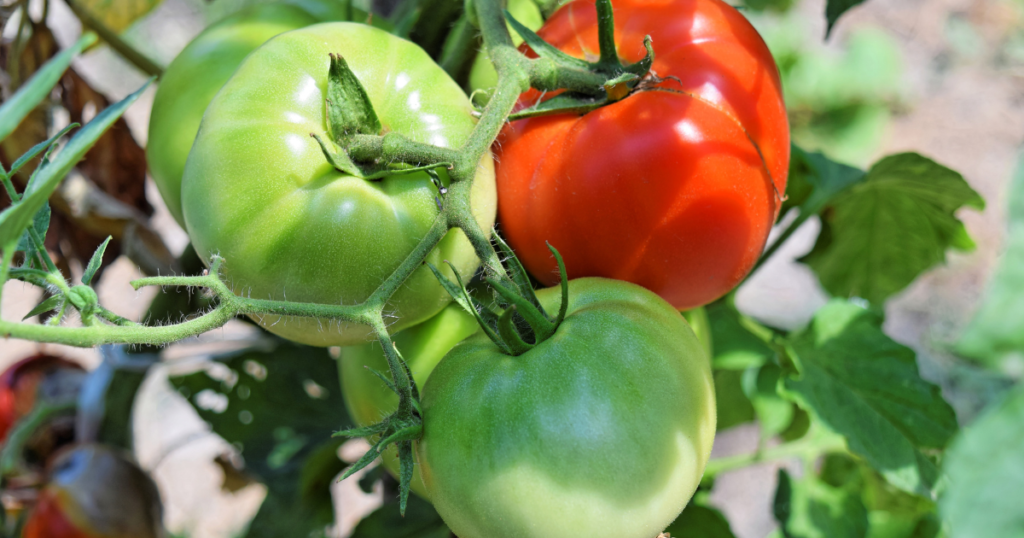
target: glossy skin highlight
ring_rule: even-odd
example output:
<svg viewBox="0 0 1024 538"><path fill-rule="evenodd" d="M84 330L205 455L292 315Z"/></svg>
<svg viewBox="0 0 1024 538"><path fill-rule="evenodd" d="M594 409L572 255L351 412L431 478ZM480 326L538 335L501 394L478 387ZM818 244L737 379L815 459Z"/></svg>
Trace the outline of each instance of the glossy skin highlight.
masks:
<svg viewBox="0 0 1024 538"><path fill-rule="evenodd" d="M571 280L568 315L553 337L518 357L505 355L482 333L458 344L433 371L422 391L424 437L415 445L422 477L436 509L459 538L557 538L580 535L589 538L653 538L677 517L695 491L710 454L716 423L714 392L709 361L695 335L677 311L654 294L630 283L594 278ZM560 289L540 290L539 296L547 311L558 311Z"/></svg>
<svg viewBox="0 0 1024 538"><path fill-rule="evenodd" d="M643 58L643 37L651 34L655 51L654 73L666 79L652 91L636 93L619 102L581 116L561 115L517 121L506 127L495 146L498 160L499 218L505 236L531 274L549 286L558 282L557 266L545 242L550 242L564 257L570 278L598 276L630 281L654 291L678 309L690 309L711 302L731 290L746 276L760 255L780 207L788 172L790 143L787 120L777 68L761 37L738 11L719 0L623 0L615 3L616 40L620 55L630 62ZM592 2L580 0L560 8L538 34L560 49L576 57L596 59L598 51L596 12ZM533 103L540 95L534 90L521 96L522 104Z"/></svg>
<svg viewBox="0 0 1024 538"><path fill-rule="evenodd" d="M438 213L435 188L425 173L394 175L373 182L341 173L330 166L310 132L329 140L325 118L325 95L330 53L340 53L363 84L385 130L399 132L416 141L448 147L461 146L475 125L470 103L459 87L416 45L369 26L352 23L326 23L279 35L249 56L209 106L187 163L182 187L184 218L194 246L204 260L217 253L226 260L222 272L236 293L258 298L333 304L353 304L363 301L397 268L427 232ZM425 265L413 274L384 307L391 332L420 323L437 313L452 300ZM367 326L268 316L256 321L277 335L309 345L355 345L373 338ZM461 230L451 230L426 259L454 279L444 260L452 262L462 275L472 274L479 261ZM473 184L472 207L481 229L491 229L496 207L492 158L485 154Z"/></svg>

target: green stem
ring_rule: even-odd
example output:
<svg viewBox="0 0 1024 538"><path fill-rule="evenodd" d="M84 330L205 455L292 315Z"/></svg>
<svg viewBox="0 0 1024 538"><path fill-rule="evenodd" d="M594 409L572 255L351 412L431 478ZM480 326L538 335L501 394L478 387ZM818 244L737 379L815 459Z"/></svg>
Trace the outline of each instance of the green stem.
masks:
<svg viewBox="0 0 1024 538"><path fill-rule="evenodd" d="M792 457L799 457L804 460L812 460L825 453L847 450L843 438L836 436L814 437L806 436L798 440L752 453L713 459L706 466L703 480L711 479L721 473L749 466L754 464L774 461Z"/></svg>
<svg viewBox="0 0 1024 538"><path fill-rule="evenodd" d="M18 200L18 194L7 172L3 168L0 164L0 181L2 181L4 187L10 199L12 204Z"/></svg>
<svg viewBox="0 0 1024 538"><path fill-rule="evenodd" d="M446 218L443 214L438 216L427 233L420 241L417 246L406 258L402 263L374 292L364 303L367 307L372 308L377 312L381 311L386 303L415 271L420 268L428 255L447 233L448 229Z"/></svg>
<svg viewBox="0 0 1024 538"><path fill-rule="evenodd" d="M151 76L161 77L164 69L137 50L91 14L87 9L80 6L76 0L65 0L66 3L80 20L84 26L94 31L104 41L121 56L143 72Z"/></svg>
<svg viewBox="0 0 1024 538"><path fill-rule="evenodd" d="M75 409L77 405L75 401L52 403L42 401L37 403L29 414L18 421L7 437L0 453L0 476L4 477L8 476L17 470L25 444L30 440L32 435L52 417Z"/></svg>
<svg viewBox="0 0 1024 538"><path fill-rule="evenodd" d="M0 259L0 305L2 305L3 286L7 282L11 265L13 261L13 257L17 245L15 241L10 244L2 246L2 259ZM2 310L0 310L0 321L2 321Z"/></svg>
<svg viewBox="0 0 1024 538"><path fill-rule="evenodd" d="M816 214L816 212L801 210L798 216L778 237L765 251L746 278L748 279L756 273L779 249L810 217Z"/></svg>

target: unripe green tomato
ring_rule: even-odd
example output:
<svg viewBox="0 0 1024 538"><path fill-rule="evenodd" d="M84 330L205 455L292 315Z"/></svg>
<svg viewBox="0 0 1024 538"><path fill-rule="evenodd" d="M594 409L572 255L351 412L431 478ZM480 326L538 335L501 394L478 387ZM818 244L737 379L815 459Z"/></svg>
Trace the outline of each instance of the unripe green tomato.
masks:
<svg viewBox="0 0 1024 538"><path fill-rule="evenodd" d="M52 464L48 481L25 525L23 538L162 538L166 536L162 521L162 506L157 488L150 477L136 465L112 448L97 444L75 445L57 455Z"/></svg>
<svg viewBox="0 0 1024 538"><path fill-rule="evenodd" d="M518 356L505 355L483 333L461 342L437 365L422 390L423 436L415 445L422 477L434 506L455 535L464 538L560 538L573 535L591 538L654 538L679 515L695 491L709 457L715 432L716 416L712 372L700 342L677 310L652 292L627 282L595 278L570 280L568 314L553 336ZM537 292L548 312L558 311L561 290L553 288Z"/></svg>
<svg viewBox="0 0 1024 538"><path fill-rule="evenodd" d="M311 133L330 140L325 121L325 97L331 52L342 55L364 88L385 131L401 133L414 141L455 148L466 142L475 124L472 106L458 85L415 44L370 26L353 23L323 23L283 34L251 53L210 104L187 162L182 188L183 210L188 233L196 250L205 261L217 253L225 260L221 274L237 294L250 297L337 305L363 302L396 270L427 233L439 213L436 189L425 172L394 175L371 181L344 174L331 166ZM452 300L425 264L409 277L383 308L393 332L431 318ZM372 340L369 326L312 319L266 315L256 320L271 332L306 345L354 345ZM462 230L451 230L425 259L454 280L448 261L463 275L473 274L479 261ZM481 159L471 191L471 203L479 228L489 231L495 219L496 199L492 158L488 153Z"/></svg>
<svg viewBox="0 0 1024 538"><path fill-rule="evenodd" d="M374 425L398 408L398 396L367 368L371 368L391 378L389 368L379 342L375 342L342 348L339 359L342 390L347 409L358 427ZM453 303L429 320L394 335L393 342L407 364L418 387L422 387L437 364L451 348L478 330L476 319L460 306ZM393 476L399 476L399 467L396 448L392 444L382 455L384 465ZM417 469L412 482L412 490L423 498L428 498Z"/></svg>
<svg viewBox="0 0 1024 538"><path fill-rule="evenodd" d="M189 43L168 67L161 78L152 108L146 153L151 175L172 216L184 227L181 208L181 181L187 157L193 143L206 107L246 56L269 39L281 33L321 22L348 20L349 12L343 9L341 3L328 0L293 0L253 6L227 17L207 28ZM368 14L353 7L352 20L365 20ZM382 17L373 20L374 24L387 24Z"/></svg>
<svg viewBox="0 0 1024 538"><path fill-rule="evenodd" d="M497 83L497 74L485 50L481 50L475 59L469 75L469 87L471 92L479 90L486 92L483 96L476 99L481 102L486 102L489 98L489 92L494 89ZM528 28L535 31L543 25L544 20L539 8L534 0L509 0L507 8L516 20ZM523 42L522 38L509 26L513 42L517 46Z"/></svg>

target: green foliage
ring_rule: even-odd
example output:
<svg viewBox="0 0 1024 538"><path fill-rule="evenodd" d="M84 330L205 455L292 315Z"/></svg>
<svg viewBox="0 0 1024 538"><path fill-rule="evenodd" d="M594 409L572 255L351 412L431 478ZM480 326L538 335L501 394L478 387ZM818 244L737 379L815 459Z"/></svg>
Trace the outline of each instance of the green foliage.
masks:
<svg viewBox="0 0 1024 538"><path fill-rule="evenodd" d="M36 106L50 95L51 91L71 62L83 49L96 41L96 34L86 33L71 47L63 51L48 62L32 76L30 80L0 106L0 141L6 139L17 127L21 122Z"/></svg>
<svg viewBox="0 0 1024 538"><path fill-rule="evenodd" d="M742 383L743 371L733 370L715 370L714 379L717 414L717 420L716 431L723 431L738 425L751 422L755 417L753 406L743 390Z"/></svg>
<svg viewBox="0 0 1024 538"><path fill-rule="evenodd" d="M363 519L353 531L351 538L451 538L453 535L431 504L414 495L409 497L404 517L401 514L397 498L391 498L378 509Z"/></svg>
<svg viewBox="0 0 1024 538"><path fill-rule="evenodd" d="M76 133L52 162L38 168L29 182L19 202L5 209L0 215L0 245L7 245L19 239L26 228L31 225L36 214L46 204L49 197L71 169L77 163L105 132L141 94L149 84L148 81L144 86L121 101L107 108L100 113L88 124ZM31 80L25 87L33 86Z"/></svg>
<svg viewBox="0 0 1024 538"><path fill-rule="evenodd" d="M880 305L890 296L906 287L922 272L944 261L946 249L970 250L975 245L954 213L964 206L983 210L984 202L959 173L915 153L904 153L886 157L876 163L861 181L834 197L823 214L822 231L812 251L801 260L813 269L826 289L835 296L858 296Z"/></svg>
<svg viewBox="0 0 1024 538"><path fill-rule="evenodd" d="M977 359L990 367L999 368L1006 372L1024 373L1024 299L1024 242L1024 155L1023 153L1011 186L1009 209L1009 228L1006 246L1002 259L979 311L961 336L956 350L963 355Z"/></svg>
<svg viewBox="0 0 1024 538"><path fill-rule="evenodd" d="M795 482L785 470L779 469L778 485L773 504L773 512L782 529L785 538L865 538L868 526L867 510L859 497L855 492L831 486L811 475Z"/></svg>
<svg viewBox="0 0 1024 538"><path fill-rule="evenodd" d="M332 432L350 424L345 413L335 363L325 349L301 346L274 339L273 349L268 351L249 350L221 360L222 368L215 366L203 371L171 379L172 384L187 396L201 417L208 422L216 433L239 448L246 464L246 471L257 476L268 487L268 495L245 536L253 537L303 536L322 531L334 520L329 485L344 468L336 454L341 441L331 438ZM207 408L200 404L211 396L215 399L226 398L226 407Z"/></svg>
<svg viewBox="0 0 1024 538"><path fill-rule="evenodd" d="M774 351L758 336L751 332L751 320L739 312L728 297L705 306L705 310L709 320L713 352L712 363L715 369L741 370L762 365L774 356Z"/></svg>
<svg viewBox="0 0 1024 538"><path fill-rule="evenodd" d="M721 512L706 504L705 496L698 493L679 516L665 531L673 538L735 538L727 520Z"/></svg>
<svg viewBox="0 0 1024 538"><path fill-rule="evenodd" d="M1024 497L1020 494L1024 480L1024 385L1019 385L1000 403L995 405L973 424L965 429L949 450L945 460L945 469L949 476L951 486L941 498L940 511L951 527L950 538L984 537L989 538L1018 538L1024 534Z"/></svg>
<svg viewBox="0 0 1024 538"><path fill-rule="evenodd" d="M827 35L830 34L839 18L846 12L856 6L864 2L866 0L828 0L826 7L826 17L828 26Z"/></svg>
<svg viewBox="0 0 1024 538"><path fill-rule="evenodd" d="M891 340L881 331L882 319L880 315L845 301L834 300L817 312L810 326L793 337L791 345L796 369L784 379L784 393L831 429L846 437L849 448L882 473L890 483L907 491L932 497L940 481L939 469L931 455L933 450L944 448L958 427L952 408L943 400L938 388L920 378L913 351Z"/></svg>

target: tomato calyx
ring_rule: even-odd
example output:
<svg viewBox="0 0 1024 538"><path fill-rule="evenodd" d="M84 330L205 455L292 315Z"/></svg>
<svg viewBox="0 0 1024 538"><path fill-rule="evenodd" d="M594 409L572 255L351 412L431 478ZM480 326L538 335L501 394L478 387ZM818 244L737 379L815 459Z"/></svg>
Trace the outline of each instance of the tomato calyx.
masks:
<svg viewBox="0 0 1024 538"><path fill-rule="evenodd" d="M434 266L430 267L438 279L459 305L474 316L482 330L503 353L512 356L519 356L551 337L565 318L568 307L568 277L563 260L556 248L548 245L558 264L561 278L561 302L558 314L553 316L547 313L537 297L527 272L506 242L495 232L494 237L500 252L505 258L508 276L504 279L491 274L484 275L484 280L496 293L501 311L497 312L478 300L469 293L460 275L455 271L457 284L447 280Z"/></svg>
<svg viewBox="0 0 1024 538"><path fill-rule="evenodd" d="M433 170L439 166L452 167L450 162L431 163L424 165L413 165L375 160L364 162L350 154L350 147L359 135L376 137L383 134L384 129L362 84L341 55L331 53L327 89L325 100L326 110L327 130L331 138L326 140L314 133L309 133L319 144L325 157L332 166L341 172L368 180L376 180L391 175Z"/></svg>
<svg viewBox="0 0 1024 538"><path fill-rule="evenodd" d="M537 34L519 22L506 9L504 13L509 24L540 59L549 61L562 70L583 71L600 75L604 80L600 87L567 91L548 99L541 99L534 105L509 115L509 121L538 116L568 113L583 114L621 100L644 87L644 82L653 76L651 69L654 59L652 40L649 35L644 38L645 57L636 63L626 64L619 58L614 41L614 15L610 0L597 0L596 7L598 14L598 32L600 55L598 59L592 62L570 56L545 41Z"/></svg>

